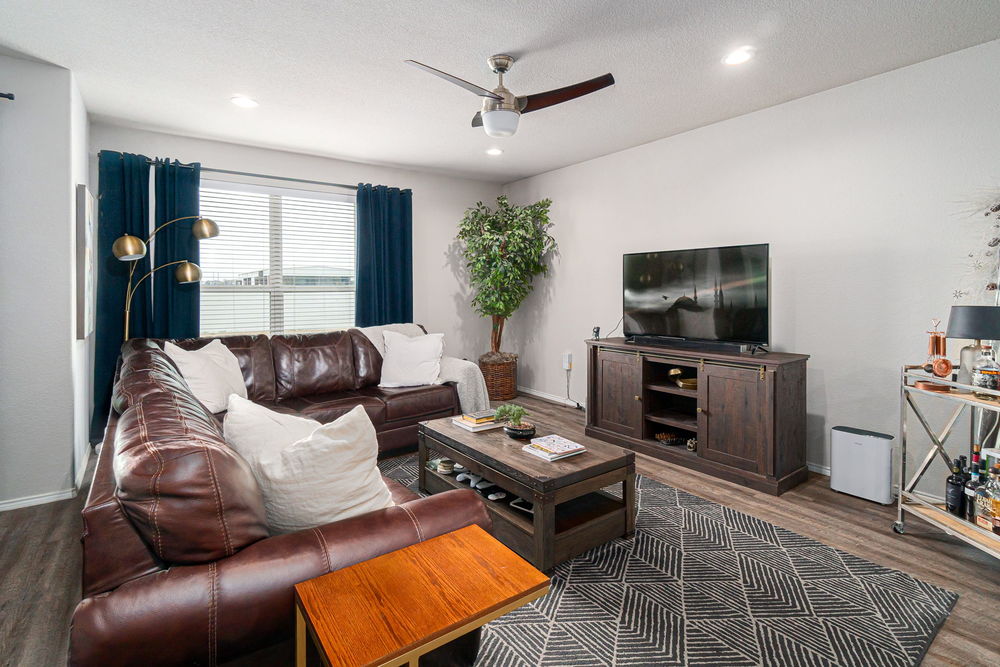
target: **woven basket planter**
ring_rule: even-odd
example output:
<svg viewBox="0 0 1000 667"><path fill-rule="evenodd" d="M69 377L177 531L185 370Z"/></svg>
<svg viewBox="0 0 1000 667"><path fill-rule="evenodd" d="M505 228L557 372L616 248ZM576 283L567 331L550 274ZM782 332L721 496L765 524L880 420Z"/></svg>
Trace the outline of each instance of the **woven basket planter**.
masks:
<svg viewBox="0 0 1000 667"><path fill-rule="evenodd" d="M517 396L517 357L508 361L492 362L485 361L481 356L478 363L486 383L490 400L495 401L503 401L512 399Z"/></svg>

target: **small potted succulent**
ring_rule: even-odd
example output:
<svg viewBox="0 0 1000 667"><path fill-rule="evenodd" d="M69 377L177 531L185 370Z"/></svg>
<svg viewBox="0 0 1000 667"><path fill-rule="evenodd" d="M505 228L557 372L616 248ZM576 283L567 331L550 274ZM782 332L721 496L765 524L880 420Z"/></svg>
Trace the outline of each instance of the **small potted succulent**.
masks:
<svg viewBox="0 0 1000 667"><path fill-rule="evenodd" d="M526 410L521 406L513 404L505 404L498 407L495 412L495 421L505 421L504 430L507 435L514 439L529 439L535 435L535 429L534 425L522 420L527 414Z"/></svg>

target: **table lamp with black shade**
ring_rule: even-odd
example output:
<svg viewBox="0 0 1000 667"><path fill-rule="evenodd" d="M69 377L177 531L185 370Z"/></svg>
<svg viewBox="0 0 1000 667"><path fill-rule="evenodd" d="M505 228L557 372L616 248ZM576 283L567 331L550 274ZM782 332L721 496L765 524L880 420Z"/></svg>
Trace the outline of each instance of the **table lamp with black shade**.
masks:
<svg viewBox="0 0 1000 667"><path fill-rule="evenodd" d="M958 305L951 308L946 334L947 338L968 339L973 340L975 344L966 346L961 351L957 382L964 384L971 384L971 375L974 364L982 349L982 340L1000 340L1000 306L984 306Z"/></svg>

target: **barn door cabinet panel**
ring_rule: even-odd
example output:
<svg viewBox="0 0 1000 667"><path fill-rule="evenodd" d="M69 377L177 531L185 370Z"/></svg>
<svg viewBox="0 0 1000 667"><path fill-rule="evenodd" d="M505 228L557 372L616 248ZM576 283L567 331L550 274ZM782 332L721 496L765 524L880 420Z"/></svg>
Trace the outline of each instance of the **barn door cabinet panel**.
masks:
<svg viewBox="0 0 1000 667"><path fill-rule="evenodd" d="M633 345L619 339L589 340L587 434L668 461L777 495L806 479L805 452L805 425L806 355L779 353L755 355ZM655 437L662 432L697 439L696 451L661 444ZM697 378L698 390L678 388L674 381L675 377Z"/></svg>
<svg viewBox="0 0 1000 667"><path fill-rule="evenodd" d="M641 391L641 358L637 354L610 350L600 350L597 354L596 364L597 392L593 413L597 424L602 428L622 436L641 438L642 418Z"/></svg>

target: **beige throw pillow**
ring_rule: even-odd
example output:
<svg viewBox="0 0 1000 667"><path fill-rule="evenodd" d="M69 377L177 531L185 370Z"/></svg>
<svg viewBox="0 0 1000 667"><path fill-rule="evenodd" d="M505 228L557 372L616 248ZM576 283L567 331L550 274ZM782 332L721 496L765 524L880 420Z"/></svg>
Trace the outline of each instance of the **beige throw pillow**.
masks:
<svg viewBox="0 0 1000 667"><path fill-rule="evenodd" d="M435 383L440 373L440 365L443 352L443 334L430 334L412 337L391 331L383 331L385 349L379 386L388 388L429 385Z"/></svg>
<svg viewBox="0 0 1000 667"><path fill-rule="evenodd" d="M186 350L168 341L164 344L164 349L169 358L176 364L195 397L212 413L218 413L227 409L230 394L247 398L247 388L236 356L219 339L214 339L198 350Z"/></svg>
<svg viewBox="0 0 1000 667"><path fill-rule="evenodd" d="M324 425L310 419L278 413L237 396L231 396L224 424L224 436L231 446L247 460L261 489L264 500L268 523L272 533L286 533L313 527L393 506L391 495L377 467L378 448L375 429L363 407L359 405L333 422Z"/></svg>

